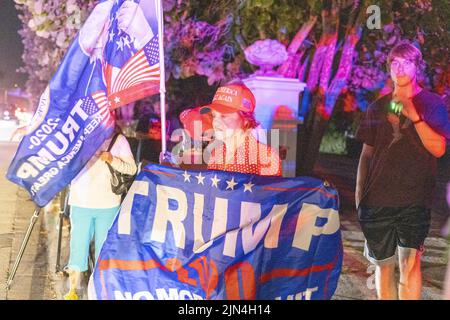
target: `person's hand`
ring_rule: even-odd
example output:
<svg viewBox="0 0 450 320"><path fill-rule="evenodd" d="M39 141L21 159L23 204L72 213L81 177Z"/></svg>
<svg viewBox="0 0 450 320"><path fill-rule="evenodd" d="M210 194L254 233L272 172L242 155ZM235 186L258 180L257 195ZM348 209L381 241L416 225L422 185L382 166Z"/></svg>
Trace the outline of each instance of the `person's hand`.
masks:
<svg viewBox="0 0 450 320"><path fill-rule="evenodd" d="M153 37L153 32L140 6L136 3L128 0L123 3L119 10L118 17L118 28L129 35L132 39L134 41L134 45L137 50L139 50L147 44Z"/></svg>
<svg viewBox="0 0 450 320"><path fill-rule="evenodd" d="M166 152L160 152L159 158L159 162L160 164L172 166L177 167L179 166L179 158L174 155L169 151L164 151Z"/></svg>
<svg viewBox="0 0 450 320"><path fill-rule="evenodd" d="M23 127L18 127L13 133L10 138L10 142L15 141L16 138L20 140L21 138L27 134L27 126L21 126Z"/></svg>
<svg viewBox="0 0 450 320"><path fill-rule="evenodd" d="M191 149L183 150L183 152L181 162L185 164L199 164L203 163L203 153L201 149L193 148L189 148Z"/></svg>
<svg viewBox="0 0 450 320"><path fill-rule="evenodd" d="M111 163L113 159L113 157L111 153L106 151L101 153L100 158L101 160L111 164Z"/></svg>
<svg viewBox="0 0 450 320"><path fill-rule="evenodd" d="M408 118L413 122L414 122L420 119L420 117L413 103L412 102L413 90L411 85L408 86L396 88L395 92L393 94L393 100L398 103L402 103L403 107L402 112L403 115Z"/></svg>
<svg viewBox="0 0 450 320"><path fill-rule="evenodd" d="M411 100L410 98L408 101L402 102L403 104L402 114L413 122L420 120L420 116L417 111L414 105Z"/></svg>

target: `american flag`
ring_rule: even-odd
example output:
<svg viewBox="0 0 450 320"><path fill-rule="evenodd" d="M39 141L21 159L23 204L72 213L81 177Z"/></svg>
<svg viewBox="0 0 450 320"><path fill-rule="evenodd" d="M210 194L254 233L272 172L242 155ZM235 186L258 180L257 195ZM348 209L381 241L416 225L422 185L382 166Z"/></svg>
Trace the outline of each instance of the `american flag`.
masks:
<svg viewBox="0 0 450 320"><path fill-rule="evenodd" d="M144 84L150 84L158 85L160 80L159 48L158 35L155 35L145 46L134 55L130 59L120 70L113 82L109 84L108 88L109 94L114 96L118 95L120 97L122 92L132 91L134 87ZM110 66L107 66L106 74L108 74ZM114 98L112 102L118 103L114 100Z"/></svg>
<svg viewBox="0 0 450 320"><path fill-rule="evenodd" d="M81 107L84 112L90 116L96 115L100 115L102 119L101 123L105 126L113 125L114 119L111 114L111 112L109 108L109 104L108 99L104 91L98 91L100 92L93 93L92 96L89 96L84 99Z"/></svg>
<svg viewBox="0 0 450 320"><path fill-rule="evenodd" d="M36 156L38 151L34 144L37 140L23 139L8 170L7 176L9 180L27 189L35 203L41 207L45 206L60 190L66 186L85 165L111 133L115 120L114 109L158 93L165 84L159 81L164 71L164 61L159 59L162 36L152 36L163 31L159 29L162 16L159 0L132 1L120 0L102 0L97 3L89 18L73 42L49 84L48 92L41 98L38 116L42 114L42 120L33 122L33 126L42 126L50 119L61 119L64 124L79 105L88 115L88 119L77 121L84 134L83 148L79 149L79 156L71 158L64 166L57 168L59 162L66 154L54 155L56 160L41 170L58 169L55 174L42 185L43 172L25 177L21 173L32 156ZM129 22L133 21L140 27L142 23L147 23L152 32L147 32L144 37L129 34L119 26L119 15L123 12L129 16ZM57 139L60 134L65 134L65 127L61 126L52 131L47 139ZM73 140L65 147L71 153L79 140ZM137 21L135 15L139 7L146 21ZM95 48L91 48L91 35L97 40ZM40 112L46 107L45 114ZM130 11L132 5L136 8Z"/></svg>

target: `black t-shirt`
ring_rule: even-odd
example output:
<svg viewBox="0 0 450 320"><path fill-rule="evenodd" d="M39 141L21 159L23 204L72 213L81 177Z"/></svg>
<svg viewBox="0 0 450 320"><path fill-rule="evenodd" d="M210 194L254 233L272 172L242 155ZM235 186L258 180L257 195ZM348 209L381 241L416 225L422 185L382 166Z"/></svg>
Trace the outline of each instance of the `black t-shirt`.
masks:
<svg viewBox="0 0 450 320"><path fill-rule="evenodd" d="M141 147L140 159L139 160L143 159L150 162L155 163L159 163L159 157L161 150L161 122L160 115L149 113L141 116L139 120L135 131L146 135L148 137L141 141L142 146ZM168 114L166 117L166 127L167 137L166 141L168 150L171 149L173 144L170 140L173 131L180 127L177 117L172 114Z"/></svg>
<svg viewBox="0 0 450 320"><path fill-rule="evenodd" d="M387 112L393 95L389 94L380 98L369 107L355 137L366 144L374 147L374 155L371 161L364 186L363 196L360 203L370 206L393 207L402 207L412 205L420 205L430 207L436 178L437 162L436 158L427 151L422 142L411 121L402 115L396 118ZM423 89L412 100L417 111L430 127L440 134L450 138L450 123L444 103L439 96Z"/></svg>

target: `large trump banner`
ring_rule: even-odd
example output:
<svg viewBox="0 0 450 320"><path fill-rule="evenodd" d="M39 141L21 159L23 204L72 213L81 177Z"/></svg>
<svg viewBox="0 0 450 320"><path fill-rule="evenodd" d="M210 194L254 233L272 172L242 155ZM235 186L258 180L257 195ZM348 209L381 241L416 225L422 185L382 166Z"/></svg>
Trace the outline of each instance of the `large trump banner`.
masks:
<svg viewBox="0 0 450 320"><path fill-rule="evenodd" d="M336 289L341 269L343 252L338 211L338 195L336 190L323 181L314 178L304 177L293 178L269 177L218 171L188 171L157 165L149 165L142 170L133 184L110 230L102 249L89 285L89 299L149 299L154 300L177 299L265 299L330 299Z"/></svg>
<svg viewBox="0 0 450 320"><path fill-rule="evenodd" d="M97 4L69 48L63 60L42 96L34 116L7 172L7 178L28 190L34 202L39 206L44 206L63 188L71 181L114 130L114 118L111 110L137 100L160 92L160 51L158 20L161 15L160 2L156 0L127 1L121 0L105 0Z"/></svg>

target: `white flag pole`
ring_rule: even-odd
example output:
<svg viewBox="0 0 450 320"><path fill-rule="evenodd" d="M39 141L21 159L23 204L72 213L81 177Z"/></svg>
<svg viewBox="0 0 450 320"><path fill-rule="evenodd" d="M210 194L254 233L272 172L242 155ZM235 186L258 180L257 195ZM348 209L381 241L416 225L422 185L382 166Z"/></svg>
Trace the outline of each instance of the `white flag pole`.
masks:
<svg viewBox="0 0 450 320"><path fill-rule="evenodd" d="M161 133L162 151L164 154L167 148L166 143L166 113L165 94L166 90L165 85L165 79L164 56L164 48L163 44L164 36L164 26L163 13L162 0L156 0L157 13L158 17L158 30L159 52L159 57L160 79L160 99L161 121Z"/></svg>

